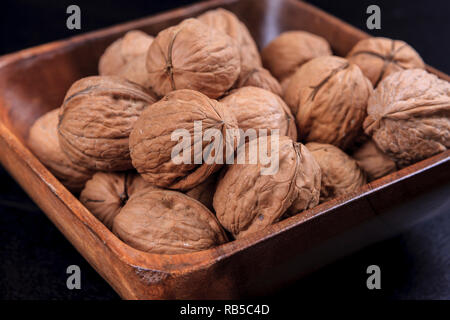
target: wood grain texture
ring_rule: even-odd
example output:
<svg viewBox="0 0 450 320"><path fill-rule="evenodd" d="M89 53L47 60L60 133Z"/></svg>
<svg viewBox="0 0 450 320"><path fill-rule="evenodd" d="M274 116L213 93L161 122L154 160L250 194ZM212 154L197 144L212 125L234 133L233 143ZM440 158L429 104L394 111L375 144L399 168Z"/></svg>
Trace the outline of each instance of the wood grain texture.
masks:
<svg viewBox="0 0 450 320"><path fill-rule="evenodd" d="M30 127L39 116L60 105L65 93L72 83L82 77L96 74L98 58L110 43L131 29L139 29L154 35L161 30L186 18L219 6L234 11L247 25L261 48L266 42L269 28L273 33L294 29L310 31L326 38L337 55L345 55L357 41L368 35L310 5L294 0L275 1L247 0L214 0L60 41L17 52L0 58L0 161L50 219L77 249L124 299L153 299L238 298L274 290L338 256L349 252L354 248L378 239L391 232L425 217L436 204L432 195L447 189L450 182L450 150L368 184L356 192L333 200L241 239L201 252L173 256L144 253L127 246L116 237L91 214L37 159L24 144ZM333 248L333 255L317 249L331 244L340 235L353 235L347 246ZM371 234L354 231L365 225L370 225ZM428 70L449 81L448 76L428 67ZM417 203L421 199L422 206Z"/></svg>

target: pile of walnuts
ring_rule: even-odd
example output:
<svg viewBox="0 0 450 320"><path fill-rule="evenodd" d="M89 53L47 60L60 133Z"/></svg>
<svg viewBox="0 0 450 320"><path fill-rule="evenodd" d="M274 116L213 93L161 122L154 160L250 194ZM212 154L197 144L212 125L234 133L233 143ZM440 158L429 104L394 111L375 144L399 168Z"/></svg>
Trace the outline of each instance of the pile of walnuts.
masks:
<svg viewBox="0 0 450 320"><path fill-rule="evenodd" d="M42 116L30 129L28 143L32 151L65 186L77 195L82 203L119 238L136 249L157 254L179 254L208 249L234 239L244 237L284 219L339 196L351 194L367 183L408 165L450 148L450 84L425 71L425 65L415 50L404 42L381 38L365 39L356 44L347 57L333 56L331 47L324 38L302 31L291 31L283 33L266 46L260 53L246 26L232 13L223 9L212 10L168 28L153 37L141 31L130 31L107 48L99 62L99 74L78 80L70 87L60 107ZM253 153L265 143L268 154L276 156L277 170L269 174L262 173L273 164ZM183 161L173 155L181 139L190 152L183 154ZM204 135L210 128L219 133L207 140ZM244 133L251 130L257 133L253 138ZM178 132L186 133L189 137L175 136ZM199 138L196 126L202 124Z"/></svg>

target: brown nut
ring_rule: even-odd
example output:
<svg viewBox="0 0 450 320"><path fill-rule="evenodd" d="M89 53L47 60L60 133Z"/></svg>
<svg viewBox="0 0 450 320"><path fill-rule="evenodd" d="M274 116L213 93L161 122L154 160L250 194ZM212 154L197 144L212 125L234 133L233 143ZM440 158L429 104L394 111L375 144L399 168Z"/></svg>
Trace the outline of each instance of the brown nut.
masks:
<svg viewBox="0 0 450 320"><path fill-rule="evenodd" d="M114 219L133 194L146 188L148 189L155 188L145 182L138 174L129 172L122 173L98 172L87 183L80 195L80 200L91 213L95 216L111 230Z"/></svg>
<svg viewBox="0 0 450 320"><path fill-rule="evenodd" d="M322 174L320 197L320 202L325 202L339 196L353 192L366 184L366 179L364 174L355 161L340 149L332 145L312 142L305 145L310 151L320 166Z"/></svg>
<svg viewBox="0 0 450 320"><path fill-rule="evenodd" d="M213 198L215 191L218 178L218 174L217 173L208 177L205 181L193 188L186 192L185 194L194 199L198 201L208 208L208 209L212 211L214 210L213 205Z"/></svg>
<svg viewBox="0 0 450 320"><path fill-rule="evenodd" d="M380 150L372 140L369 140L354 152L352 156L356 161L359 167L364 170L366 174L369 181L375 180L397 170L395 162Z"/></svg>
<svg viewBox="0 0 450 320"><path fill-rule="evenodd" d="M153 103L154 99L145 92L143 88L133 83L117 77L107 76L93 76L76 81L71 87L67 93L60 111L58 130L61 148L73 162L88 169L104 171L114 171L127 170L132 168L129 152L128 138L134 123L145 108Z"/></svg>
<svg viewBox="0 0 450 320"><path fill-rule="evenodd" d="M289 81L284 96L287 103L296 117L297 127L301 141L309 142L314 141L332 144L344 149L351 145L356 136L360 133L361 127L365 117L368 98L373 90L370 82L362 73L358 66L351 64L345 59L333 56L314 58L299 68Z"/></svg>
<svg viewBox="0 0 450 320"><path fill-rule="evenodd" d="M146 69L146 54L150 45L153 41L154 38L141 31L133 30L128 32L121 38L112 43L105 51L99 61L99 75L112 75L124 77L126 79L141 85L145 87L149 87L149 76Z"/></svg>
<svg viewBox="0 0 450 320"><path fill-rule="evenodd" d="M294 73L296 69L305 63L314 58L322 56L327 56L332 54L329 44L325 39L316 35L303 31L289 31L283 33L273 40L262 50L261 55L263 64L280 82Z"/></svg>
<svg viewBox="0 0 450 320"><path fill-rule="evenodd" d="M346 57L350 62L358 65L364 74L372 83L374 87L377 87L380 81L392 73L406 69L420 68L424 70L425 66L423 60L413 48L403 41L389 39L387 38L368 38L359 41L352 49Z"/></svg>
<svg viewBox="0 0 450 320"><path fill-rule="evenodd" d="M412 69L395 73L381 81L368 103L368 115L364 122L364 129L367 134L371 135L378 147L396 162L399 167L405 166L444 151L450 147L450 83L440 79L434 75L420 69Z"/></svg>
<svg viewBox="0 0 450 320"><path fill-rule="evenodd" d="M297 140L297 132L294 118L289 108L279 96L269 91L255 87L243 87L233 91L220 101L236 116L239 128L245 132L249 129L255 129L257 134L260 129L267 129L269 135L272 129L279 129L279 135L288 136L295 141Z"/></svg>
<svg viewBox="0 0 450 320"><path fill-rule="evenodd" d="M233 164L228 167L223 177L219 180L213 202L217 217L223 226L236 237L241 237L264 228L278 221L289 208L294 204L292 211L299 211L317 205L320 185L316 185L320 179L320 171L316 165L312 164L316 169L305 168L305 161L314 161L313 157L305 157L306 148L300 144L293 142L289 137L279 137L278 146L271 142L269 148L271 155L275 155L278 160L278 170L270 174L262 174L262 170L274 164L263 165L261 159L250 152L249 144L257 142L258 149L266 141L266 137L260 137L244 145L245 149L240 148L240 152L245 152L247 162ZM251 157L258 161L252 164L249 160Z"/></svg>
<svg viewBox="0 0 450 320"><path fill-rule="evenodd" d="M127 203L114 220L113 232L126 243L136 249L151 253L172 255L192 252L209 249L227 241L226 235L213 214L199 202L179 192L164 190L147 190L133 194Z"/></svg>
<svg viewBox="0 0 450 320"><path fill-rule="evenodd" d="M188 19L177 25L164 30L159 33L148 50L146 64L147 70L150 74L150 83L154 91L161 96L178 89L191 89L201 92L211 98L217 98L221 96L234 84L240 73L240 65L239 50L234 40L227 35L215 29L211 28L196 19Z"/></svg>
<svg viewBox="0 0 450 320"><path fill-rule="evenodd" d="M272 92L277 95L282 96L282 90L281 86L275 78L271 75L269 71L263 68L254 68L248 72L245 76L240 78L237 83L236 87L238 88L248 86L258 87Z"/></svg>
<svg viewBox="0 0 450 320"><path fill-rule="evenodd" d="M90 179L94 172L90 170L77 165L71 161L61 149L59 142L57 129L59 109L55 109L40 117L33 125L30 130L28 138L28 145L31 150L48 169L70 190L74 192L78 192L82 190L86 181Z"/></svg>
<svg viewBox="0 0 450 320"><path fill-rule="evenodd" d="M146 181L157 186L183 190L189 190L202 182L222 166L218 160L221 150L216 150L216 143L223 142L225 152L232 150L238 145L233 139L228 139L235 146L228 146L227 141L228 129L237 129L237 122L233 114L220 103L198 92L185 89L172 92L143 112L137 121L130 135L130 147L132 162L134 166ZM176 139L172 139L172 134L177 130L184 131L190 136L186 137L181 136L183 144L187 143L191 150L187 157L190 161L173 161L171 156L175 146L180 144ZM202 137L207 129L217 129L222 133L222 137L217 142L203 141L194 136L195 122L201 123ZM195 144L201 145L201 154L202 158L198 161L194 159ZM216 154L209 154L216 159L209 163L204 161L206 153L212 147ZM221 160L225 161L226 155Z"/></svg>

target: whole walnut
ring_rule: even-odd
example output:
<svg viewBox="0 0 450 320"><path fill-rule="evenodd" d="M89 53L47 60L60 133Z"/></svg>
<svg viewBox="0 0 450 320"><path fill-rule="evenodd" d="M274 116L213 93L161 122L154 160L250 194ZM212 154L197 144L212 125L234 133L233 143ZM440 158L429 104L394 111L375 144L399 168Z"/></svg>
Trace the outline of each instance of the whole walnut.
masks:
<svg viewBox="0 0 450 320"><path fill-rule="evenodd" d="M138 174L130 172L115 173L111 172L98 172L88 181L80 195L80 200L85 206L93 214L111 230L114 219L133 194L144 189L148 189L155 188L145 182Z"/></svg>
<svg viewBox="0 0 450 320"><path fill-rule="evenodd" d="M406 69L420 68L424 70L425 66L423 60L413 48L403 41L389 39L387 38L368 38L360 41L354 46L347 56L349 61L358 65L364 74L372 83L376 88L380 81L392 73Z"/></svg>
<svg viewBox="0 0 450 320"><path fill-rule="evenodd" d="M397 170L395 162L380 150L372 140L369 140L354 152L352 156L356 161L359 167L364 170L366 174L369 181L375 180Z"/></svg>
<svg viewBox="0 0 450 320"><path fill-rule="evenodd" d="M324 38L304 31L288 31L281 34L273 40L262 50L261 55L263 64L280 82L294 73L296 69L305 63L314 58L322 56L328 56L332 54L329 44Z"/></svg>
<svg viewBox="0 0 450 320"><path fill-rule="evenodd" d="M369 100L367 111L368 115L364 122L364 131L370 135L379 148L396 162L399 167L405 166L444 151L450 147L450 83L440 79L434 75L420 69L411 69L392 74L381 82Z"/></svg>
<svg viewBox="0 0 450 320"><path fill-rule="evenodd" d="M177 25L166 29L160 32L150 46L147 55L146 66L149 73L150 84L155 92L161 96L178 89L190 89L199 91L211 98L217 98L223 95L236 81L240 72L240 64L239 49L235 41L226 34L208 26L196 19L188 19Z"/></svg>
<svg viewBox="0 0 450 320"><path fill-rule="evenodd" d="M141 31L133 30L128 32L121 38L112 43L105 51L99 61L99 75L111 75L120 76L145 87L149 87L149 76L146 69L146 56L148 49L154 38Z"/></svg>
<svg viewBox="0 0 450 320"><path fill-rule="evenodd" d="M185 194L194 199L198 201L208 208L209 210L213 211L213 197L215 192L216 186L218 179L218 174L216 173L207 178L205 181L193 188L187 191Z"/></svg>
<svg viewBox="0 0 450 320"><path fill-rule="evenodd" d="M366 177L355 161L343 151L333 145L312 142L306 144L306 148L308 148L318 163L321 169L322 175L320 195L320 202L325 202L339 196L353 192L366 184Z"/></svg>
<svg viewBox="0 0 450 320"><path fill-rule="evenodd" d="M233 91L227 96L220 101L233 113L237 120L239 128L245 132L249 129L255 129L257 135L259 129L268 129L268 135L274 129L279 129L279 135L288 136L295 141L297 140L297 132L294 118L289 108L279 96L269 91L255 87L243 87Z"/></svg>
<svg viewBox="0 0 450 320"><path fill-rule="evenodd" d="M256 44L246 26L231 12L220 7L219 9L210 10L199 16L198 19L210 27L214 28L228 35L235 40L239 48L241 64L241 70L240 79L247 77L248 73L257 68L262 67L261 58Z"/></svg>
<svg viewBox="0 0 450 320"><path fill-rule="evenodd" d="M179 192L164 190L145 190L133 194L114 220L113 232L126 243L136 249L151 253L172 255L205 250L227 242L227 237L214 215L205 207L197 201Z"/></svg>
<svg viewBox="0 0 450 320"><path fill-rule="evenodd" d="M156 101L145 92L143 88L138 85L120 78L111 76L93 76L76 81L69 90L60 109L58 131L61 148L74 163L89 169L103 171L114 171L127 170L132 168L129 152L128 137L135 122L143 110Z"/></svg>
<svg viewBox="0 0 450 320"><path fill-rule="evenodd" d="M263 68L254 68L248 72L245 76L240 78L237 83L236 87L238 88L248 86L258 87L272 92L277 95L282 96L282 90L281 86L275 78L271 75L269 71Z"/></svg>
<svg viewBox="0 0 450 320"><path fill-rule="evenodd" d="M59 108L46 113L37 120L33 125L30 130L27 143L31 150L39 159L60 181L64 185L70 190L74 192L79 192L83 188L86 181L90 179L94 172L90 170L77 165L71 161L61 149L59 142L57 129L58 121Z"/></svg>
<svg viewBox="0 0 450 320"><path fill-rule="evenodd" d="M297 128L301 141L309 142L313 141L332 144L344 149L351 145L356 136L360 133L362 124L366 115L367 101L373 90L370 82L362 73L357 65L349 63L346 59L333 56L326 56L313 59L299 68L289 81L284 96L286 101L296 118Z"/></svg>
<svg viewBox="0 0 450 320"><path fill-rule="evenodd" d="M228 130L237 129L237 122L233 114L220 103L196 91L184 89L171 92L162 99L145 110L137 121L130 135L130 151L133 165L146 181L157 186L183 190L188 190L203 182L206 178L219 169L221 165L219 158L222 154L217 144L222 143L224 152L233 151L239 142L232 138L227 138ZM194 136L196 123L201 125L198 132L203 135L207 129L218 129L222 136L213 141ZM172 158L172 154L177 145L189 147L185 155L184 148L176 155L182 156L184 160ZM198 146L200 151L197 155L198 159L194 158ZM176 138L172 138L173 134L181 133ZM228 155L223 155L222 164ZM206 150L210 150L209 157ZM182 142L178 141L181 136ZM227 142L235 144L231 145Z"/></svg>
<svg viewBox="0 0 450 320"><path fill-rule="evenodd" d="M278 169L269 174L263 174L263 169L270 168L272 164L264 164L261 158L249 151L251 143L257 143L258 149L267 141L265 137L260 137L245 144L244 149L240 148L238 152L244 152L246 161L230 165L223 176L219 181L214 195L213 204L218 219L225 228L238 238L262 229L278 221L288 209L292 207L292 212L297 212L315 206L319 200L320 178L320 170L306 148L302 145L293 141L287 137L279 137L278 144L271 142L268 150L278 161Z"/></svg>

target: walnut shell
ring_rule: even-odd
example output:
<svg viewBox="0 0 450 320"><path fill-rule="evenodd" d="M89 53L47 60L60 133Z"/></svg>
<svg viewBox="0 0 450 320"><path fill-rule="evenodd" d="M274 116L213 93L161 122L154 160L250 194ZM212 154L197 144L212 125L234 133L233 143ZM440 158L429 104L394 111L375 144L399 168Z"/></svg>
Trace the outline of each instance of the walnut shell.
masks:
<svg viewBox="0 0 450 320"><path fill-rule="evenodd" d="M357 162L358 166L363 169L366 174L369 181L375 180L397 170L395 162L380 150L372 140L369 140L354 152L352 156Z"/></svg>
<svg viewBox="0 0 450 320"><path fill-rule="evenodd" d="M90 170L77 165L71 161L61 149L58 137L58 130L57 132L59 108L51 111L40 117L33 125L30 130L27 143L31 150L48 169L70 190L74 192L78 192L82 190L86 181L90 179L94 172Z"/></svg>
<svg viewBox="0 0 450 320"><path fill-rule="evenodd" d="M361 40L354 46L347 56L349 61L358 65L364 74L372 83L374 87L377 87L380 81L392 73L406 69L420 68L424 69L425 65L421 57L413 48L403 41L389 39L381 38L369 38Z"/></svg>
<svg viewBox="0 0 450 320"><path fill-rule="evenodd" d="M255 129L257 134L259 129L268 129L268 135L272 129L279 129L279 135L288 136L295 141L297 140L297 132L294 118L289 108L279 96L269 91L255 87L243 87L233 91L220 101L236 116L239 128L245 131L249 129Z"/></svg>
<svg viewBox="0 0 450 320"><path fill-rule="evenodd" d="M312 142L305 144L312 154L321 168L322 174L320 197L320 202L325 202L339 196L353 192L366 184L366 178L363 172L352 158L338 148L332 145Z"/></svg>
<svg viewBox="0 0 450 320"><path fill-rule="evenodd" d="M121 173L97 172L87 183L80 195L80 200L91 213L95 216L110 229L112 229L114 219L133 194L146 188L150 189L155 188L146 183L138 174L129 172Z"/></svg>
<svg viewBox="0 0 450 320"><path fill-rule="evenodd" d="M136 249L151 253L172 255L192 252L209 249L226 242L227 237L214 215L205 207L197 201L179 192L163 190L146 190L132 195L127 203L114 220L113 232L126 243Z"/></svg>
<svg viewBox="0 0 450 320"><path fill-rule="evenodd" d="M344 149L351 145L354 139L360 132L366 113L367 101L373 90L370 82L362 73L358 66L351 64L345 59L333 56L326 56L313 59L299 68L289 81L284 96L287 103L296 117L297 127L301 141L309 142L314 141L332 144Z"/></svg>
<svg viewBox="0 0 450 320"><path fill-rule="evenodd" d="M261 55L263 64L280 82L294 73L296 69L305 63L314 58L322 56L327 56L332 54L329 44L324 38L304 31L288 31L281 34L273 40L262 50Z"/></svg>
<svg viewBox="0 0 450 320"><path fill-rule="evenodd" d="M450 147L450 83L440 79L434 75L420 69L411 69L392 74L381 82L368 101L368 115L364 122L364 131L370 135L380 149L395 161L400 168L444 151Z"/></svg>
<svg viewBox="0 0 450 320"><path fill-rule="evenodd" d="M128 80L136 83L145 87L149 87L149 76L146 67L146 56L148 49L154 38L141 31L133 30L128 32L121 38L112 43L105 51L99 61L99 75L110 75L121 76Z"/></svg>
<svg viewBox="0 0 450 320"><path fill-rule="evenodd" d="M320 170L304 169L305 160L303 152L308 151L301 144L293 142L289 137L279 137L278 145L270 144L271 155L278 151L279 166L275 174L263 175L261 169L269 165L263 165L259 159L254 165L248 161L243 164L236 163L229 166L217 186L213 201L213 205L217 216L222 225L236 237L239 238L248 234L264 228L280 219L288 208L295 204L293 211L305 209L317 204L319 192L316 182L310 182L319 180L314 175L320 174ZM238 152L245 152L246 158L256 157L249 152L249 142ZM266 136L251 141L258 142L258 146L265 142Z"/></svg>
<svg viewBox="0 0 450 320"><path fill-rule="evenodd" d="M222 133L223 145L226 145L227 129L237 129L237 122L233 114L220 103L196 91L184 89L171 92L162 99L145 110L137 121L130 135L130 146L132 163L145 180L152 184L173 189L188 190L203 182L206 178L222 166L218 161L206 162L201 159L200 163L195 163L194 158L194 141L202 144L201 152L208 150L208 146L214 148L215 143L208 141L199 141L194 135L194 121L201 121L203 134L207 129L219 129ZM172 141L171 135L177 130L185 129L190 134L188 143L191 147L190 164L184 162L177 164L171 157L173 148L180 143L176 140ZM227 146L228 152L237 146L237 141L234 146ZM220 152L216 152L214 156L218 157ZM222 156L225 162L226 156ZM183 143L187 142L183 138Z"/></svg>
<svg viewBox="0 0 450 320"><path fill-rule="evenodd" d="M220 8L216 9L210 10L199 16L198 19L210 27L214 28L228 35L235 40L239 48L241 64L241 74L240 78L246 74L249 71L253 69L262 67L261 58L256 44L246 26L239 20L235 14L227 10Z"/></svg>
<svg viewBox="0 0 450 320"><path fill-rule="evenodd" d="M214 211L213 204L213 199L215 191L218 178L218 174L217 173L208 177L205 181L193 188L187 191L185 194L194 199L198 201L208 208L209 210Z"/></svg>
<svg viewBox="0 0 450 320"><path fill-rule="evenodd" d="M275 78L271 75L269 71L263 68L254 68L248 72L244 77L240 77L237 83L236 87L238 88L246 86L250 86L257 87L270 91L277 95L282 96L282 90L281 86Z"/></svg>
<svg viewBox="0 0 450 320"><path fill-rule="evenodd" d="M146 64L147 70L150 74L150 83L154 91L161 96L178 89L190 89L199 91L211 98L216 98L221 96L234 84L240 73L240 60L238 46L232 38L214 28L210 28L196 19L187 19L178 25L165 29L158 34L148 50Z"/></svg>
<svg viewBox="0 0 450 320"><path fill-rule="evenodd" d="M76 81L71 87L67 93L60 111L58 130L61 148L73 162L88 169L104 171L114 171L127 170L132 168L129 152L128 138L134 123L145 108L153 103L154 99L145 92L143 88L133 83L117 77L107 76L93 76Z"/></svg>

